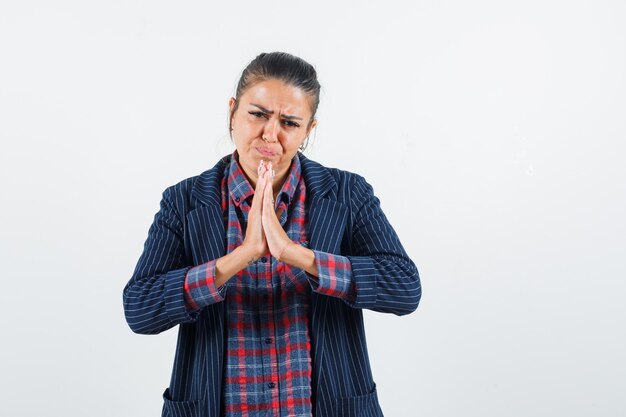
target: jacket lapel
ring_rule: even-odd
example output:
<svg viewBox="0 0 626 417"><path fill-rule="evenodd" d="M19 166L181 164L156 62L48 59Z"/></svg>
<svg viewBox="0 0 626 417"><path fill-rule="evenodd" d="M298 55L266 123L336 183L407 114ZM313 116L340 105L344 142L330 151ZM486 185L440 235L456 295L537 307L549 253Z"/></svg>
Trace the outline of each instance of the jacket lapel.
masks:
<svg viewBox="0 0 626 417"><path fill-rule="evenodd" d="M185 229L185 246L187 257L193 261L195 266L223 256L226 252L226 244L224 219L221 207L221 182L225 168L230 163L231 155L226 155L214 167L202 173L196 181L191 192L190 210L187 214L187 225Z"/></svg>
<svg viewBox="0 0 626 417"><path fill-rule="evenodd" d="M326 252L338 254L340 250L340 245L345 228L348 212L348 207L338 200L338 185L328 169L318 163L307 158L299 152L302 170L307 188L307 223L310 248Z"/></svg>
<svg viewBox="0 0 626 417"><path fill-rule="evenodd" d="M307 212L307 221L309 241L309 248L336 254L340 253L341 243L348 219L349 212L348 206L338 200L338 185L328 169L299 153L303 174L307 187L307 199L308 203ZM322 371L324 367L324 352L328 345L327 338L328 330L327 321L337 318L329 317L327 312L331 297L311 292L311 333L312 359L314 371L312 375L313 409L313 415L317 415L320 402L325 400L321 390L325 385L328 390L327 382L324 378L326 374Z"/></svg>
<svg viewBox="0 0 626 417"><path fill-rule="evenodd" d="M226 252L226 244L224 219L221 207L221 182L225 168L230 161L230 154L220 160L214 167L202 173L196 180L192 188L188 212L186 216L185 234L184 239L187 258L191 260L195 266L223 256ZM202 361L202 365L209 369L196 369L198 375L205 375L206 381L203 385L211 388L206 399L206 405L209 409L208 415L215 416L220 414L222 392L221 388L224 362L225 330L225 302L211 305L202 310L202 320L197 321L204 327L195 331L208 334L212 343L204 345L206 361Z"/></svg>

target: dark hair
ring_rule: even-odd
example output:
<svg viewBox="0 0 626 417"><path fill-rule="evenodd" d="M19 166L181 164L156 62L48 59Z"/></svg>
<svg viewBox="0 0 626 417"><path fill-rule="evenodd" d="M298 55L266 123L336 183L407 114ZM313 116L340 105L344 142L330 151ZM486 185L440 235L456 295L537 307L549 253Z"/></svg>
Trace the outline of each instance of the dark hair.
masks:
<svg viewBox="0 0 626 417"><path fill-rule="evenodd" d="M284 82L290 85L301 89L310 96L310 103L312 114L308 124L310 126L315 116L319 103L320 85L317 79L317 74L313 66L304 60L300 58L285 52L273 52L269 53L262 53L252 60L243 71L237 86L234 106L232 111L229 115L229 131L232 131L232 116L237 109L239 104L239 98L244 94L247 89L260 82L272 79L276 79Z"/></svg>

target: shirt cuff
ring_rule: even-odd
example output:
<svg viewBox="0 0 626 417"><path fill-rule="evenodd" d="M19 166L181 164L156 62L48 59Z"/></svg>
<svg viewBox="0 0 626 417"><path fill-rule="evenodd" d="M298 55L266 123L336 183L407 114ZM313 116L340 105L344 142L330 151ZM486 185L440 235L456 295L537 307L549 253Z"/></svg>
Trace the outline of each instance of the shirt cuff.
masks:
<svg viewBox="0 0 626 417"><path fill-rule="evenodd" d="M227 285L225 284L218 288L215 281L216 267L216 259L203 264L189 269L186 275L184 285L185 303L188 309L192 311L198 310L204 307L224 300L226 292Z"/></svg>
<svg viewBox="0 0 626 417"><path fill-rule="evenodd" d="M344 256L336 255L316 250L312 250L315 254L315 262L318 273L318 278L308 273L307 273L312 289L318 293L330 296L341 298L353 302L356 298L356 290L352 276L352 272L350 260Z"/></svg>

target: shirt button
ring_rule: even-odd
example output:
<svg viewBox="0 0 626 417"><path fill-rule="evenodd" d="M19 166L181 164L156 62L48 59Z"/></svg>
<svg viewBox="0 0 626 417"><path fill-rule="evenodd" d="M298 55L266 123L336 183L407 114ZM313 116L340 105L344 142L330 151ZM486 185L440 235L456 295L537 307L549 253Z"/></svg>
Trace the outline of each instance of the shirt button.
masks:
<svg viewBox="0 0 626 417"><path fill-rule="evenodd" d="M267 258L265 257L263 257L259 260L262 260L260 261L264 263L267 262Z"/></svg>
<svg viewBox="0 0 626 417"><path fill-rule="evenodd" d="M266 338L265 341L266 344L271 344L272 342L272 338Z"/></svg>
<svg viewBox="0 0 626 417"><path fill-rule="evenodd" d="M235 201L238 202L240 201L240 197L235 197Z"/></svg>
<svg viewBox="0 0 626 417"><path fill-rule="evenodd" d="M270 382L269 384L268 382L268 386L269 388L273 388L275 387L275 383L274 382Z"/></svg>

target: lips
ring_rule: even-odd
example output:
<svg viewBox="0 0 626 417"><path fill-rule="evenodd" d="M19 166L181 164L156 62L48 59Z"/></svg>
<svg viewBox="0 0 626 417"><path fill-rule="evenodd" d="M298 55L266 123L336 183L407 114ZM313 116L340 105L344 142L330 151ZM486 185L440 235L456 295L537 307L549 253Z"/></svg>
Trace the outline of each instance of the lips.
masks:
<svg viewBox="0 0 626 417"><path fill-rule="evenodd" d="M267 157L271 157L276 155L276 153L266 148L256 148L258 152Z"/></svg>

